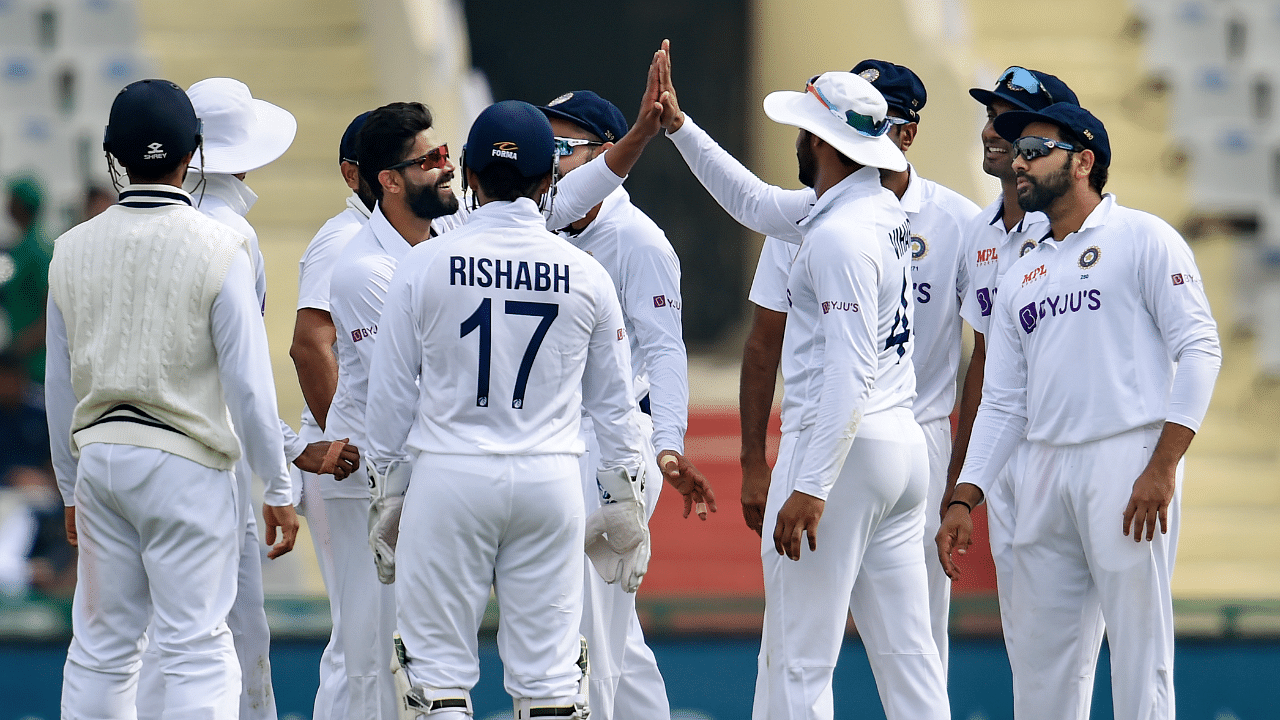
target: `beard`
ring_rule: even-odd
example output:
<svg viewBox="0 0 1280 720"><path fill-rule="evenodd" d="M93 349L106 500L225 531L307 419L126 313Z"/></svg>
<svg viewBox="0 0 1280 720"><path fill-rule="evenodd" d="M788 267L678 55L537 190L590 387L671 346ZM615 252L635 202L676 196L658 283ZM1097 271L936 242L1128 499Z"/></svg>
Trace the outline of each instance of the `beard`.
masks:
<svg viewBox="0 0 1280 720"><path fill-rule="evenodd" d="M1038 180L1026 173L1019 173L1018 177L1024 179L1028 182L1028 186L1025 190L1018 193L1018 205L1024 212L1036 212L1043 211L1059 198L1066 194L1070 188L1070 179L1069 170L1072 156L1068 153L1062 166L1042 179Z"/></svg>
<svg viewBox="0 0 1280 720"><path fill-rule="evenodd" d="M442 176L435 185L420 185L412 183L407 184L406 202L409 209L416 216L422 219L433 219L454 214L458 211L459 203L457 197L451 194L445 199L442 195L442 189L446 187L453 177L452 172Z"/></svg>
<svg viewBox="0 0 1280 720"><path fill-rule="evenodd" d="M800 143L797 148L798 174L798 179L804 186L814 188L816 177L816 159L806 137L804 142Z"/></svg>

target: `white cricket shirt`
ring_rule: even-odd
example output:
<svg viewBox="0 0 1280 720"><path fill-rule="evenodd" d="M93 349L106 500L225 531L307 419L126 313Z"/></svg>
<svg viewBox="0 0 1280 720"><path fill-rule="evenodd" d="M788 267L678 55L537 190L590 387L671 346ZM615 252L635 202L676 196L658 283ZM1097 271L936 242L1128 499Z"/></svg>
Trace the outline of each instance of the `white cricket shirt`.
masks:
<svg viewBox="0 0 1280 720"><path fill-rule="evenodd" d="M834 484L863 416L898 407L909 408L916 395L910 329L912 322L909 225L895 195L881 186L878 169L864 168L853 173L819 197L810 215L799 224L805 234L788 279L790 306L782 353L794 357L796 372L784 376L782 431L792 432L813 428L794 488L824 500Z"/></svg>
<svg viewBox="0 0 1280 720"><path fill-rule="evenodd" d="M637 401L648 395L654 427L653 442L657 450L671 449L683 454L688 412L687 356L682 333L679 259L664 233L650 218L631 203L626 189L618 188L606 198L597 217L578 235L563 230L560 235L599 262L611 277L623 315L630 346L634 393Z"/></svg>
<svg viewBox="0 0 1280 720"><path fill-rule="evenodd" d="M376 205L367 224L355 234L340 252L330 282L330 311L336 330L336 349L339 371L337 387L327 418L325 438L329 440L347 438L363 451L367 446L365 431L366 403L371 357L386 294L398 262L409 252L410 245L388 221ZM321 486L324 498L368 498L367 484L345 480Z"/></svg>
<svg viewBox="0 0 1280 720"><path fill-rule="evenodd" d="M1026 213L1022 219L1006 232L1003 220L1004 209L1002 197L998 198L978 213L965 229L969 289L963 296L961 315L975 331L984 335L988 332L999 281L1005 272L1022 256L1033 250L1049 230L1049 221L1042 212Z"/></svg>
<svg viewBox="0 0 1280 720"><path fill-rule="evenodd" d="M1057 242L1048 236L1010 268L1000 283L991 324L983 397L961 480L987 490L1023 432L1029 441L1053 445L1070 445L1094 441L1165 420L1197 430L1206 411L1221 358L1217 330L1191 250L1174 229L1155 216L1118 205L1111 194L1106 194L1078 231Z"/></svg>
<svg viewBox="0 0 1280 720"><path fill-rule="evenodd" d="M545 219L531 200L522 198L513 202L491 202L472 212L466 226L413 248L402 260L382 314L369 385L368 458L375 467L384 468L390 461L424 452L446 454L512 454L583 453L586 449L580 435L581 412L584 407L594 420L601 452L600 467L625 466L633 475L640 469L642 437L631 385L630 350L612 279L596 260L545 230Z"/></svg>
<svg viewBox="0 0 1280 720"><path fill-rule="evenodd" d="M909 166L909 185L899 201L910 222L911 236L911 268L915 308L912 338L915 345L913 359L917 383L913 412L916 420L922 424L949 416L955 406L957 377L961 352L961 301L968 289L965 228L979 212L977 205L955 191L918 175L913 166Z"/></svg>

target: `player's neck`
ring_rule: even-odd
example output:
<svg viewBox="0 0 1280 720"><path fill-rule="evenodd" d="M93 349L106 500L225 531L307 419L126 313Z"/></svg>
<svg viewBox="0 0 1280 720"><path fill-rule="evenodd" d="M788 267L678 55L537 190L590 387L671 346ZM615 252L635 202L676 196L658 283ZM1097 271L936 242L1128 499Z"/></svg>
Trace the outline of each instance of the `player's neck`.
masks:
<svg viewBox="0 0 1280 720"><path fill-rule="evenodd" d="M383 214L395 230L396 230L411 247L430 238L431 220L418 217L405 204L396 202L384 202L382 206Z"/></svg>
<svg viewBox="0 0 1280 720"><path fill-rule="evenodd" d="M908 188L910 180L910 171L904 171L897 172L881 169L880 174L881 182L882 186L891 191L901 200Z"/></svg>
<svg viewBox="0 0 1280 720"><path fill-rule="evenodd" d="M1077 185L1055 201L1043 211L1049 219L1053 238L1059 242L1080 229L1085 221L1101 201L1101 196L1086 185Z"/></svg>
<svg viewBox="0 0 1280 720"><path fill-rule="evenodd" d="M1002 180L1002 204L1003 210L1001 218L1006 232L1010 231L1025 217L1025 211L1018 205L1016 186L1016 179Z"/></svg>

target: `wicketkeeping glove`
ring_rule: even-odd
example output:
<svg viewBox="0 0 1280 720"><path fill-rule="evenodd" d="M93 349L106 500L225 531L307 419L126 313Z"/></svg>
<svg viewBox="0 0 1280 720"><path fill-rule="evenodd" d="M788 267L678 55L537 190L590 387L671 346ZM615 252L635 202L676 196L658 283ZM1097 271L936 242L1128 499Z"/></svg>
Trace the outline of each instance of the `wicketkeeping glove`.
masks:
<svg viewBox="0 0 1280 720"><path fill-rule="evenodd" d="M586 519L585 551L599 575L608 583L621 583L626 592L636 592L647 569L650 553L649 531L645 519L641 477L631 478L626 469L618 467L598 472L597 477L604 505Z"/></svg>
<svg viewBox="0 0 1280 720"><path fill-rule="evenodd" d="M386 585L395 581L395 550L398 540L399 526L405 493L411 477L412 467L407 461L396 461L389 466L383 475L369 463L370 489L372 497L368 526L370 543L379 580Z"/></svg>

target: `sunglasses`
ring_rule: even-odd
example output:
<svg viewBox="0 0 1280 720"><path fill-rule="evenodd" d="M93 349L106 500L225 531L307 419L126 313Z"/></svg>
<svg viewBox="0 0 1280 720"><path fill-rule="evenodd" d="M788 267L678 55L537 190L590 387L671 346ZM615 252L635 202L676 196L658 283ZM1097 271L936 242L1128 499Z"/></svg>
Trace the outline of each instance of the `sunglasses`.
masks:
<svg viewBox="0 0 1280 720"><path fill-rule="evenodd" d="M577 138L554 137L556 155L562 157L571 155L574 151L576 147L585 146L602 146L604 142Z"/></svg>
<svg viewBox="0 0 1280 720"><path fill-rule="evenodd" d="M449 152L447 144L442 144L419 157L408 159L390 166L385 169L390 170L396 170L409 167L414 165L418 165L425 171L441 167L449 161Z"/></svg>
<svg viewBox="0 0 1280 720"><path fill-rule="evenodd" d="M1075 152L1082 149L1071 144L1060 141L1037 136L1024 136L1017 139L1013 145L1015 154L1021 156L1024 160L1029 161L1051 154L1054 149L1062 149L1068 152Z"/></svg>
<svg viewBox="0 0 1280 720"><path fill-rule="evenodd" d="M1043 92L1051 105L1055 100L1048 90L1032 72L1019 66L1011 66L1003 72L996 84L997 90L1002 83L1012 90L1021 90L1031 94Z"/></svg>
<svg viewBox="0 0 1280 720"><path fill-rule="evenodd" d="M872 117L858 113L852 110L841 112L824 96L822 92L813 82L821 76L815 76L806 84L806 91L816 97L823 106L835 117L865 137L874 138L880 137L886 134L893 124L903 124L908 121L892 122L898 118L891 119L887 117L879 122L875 121Z"/></svg>

